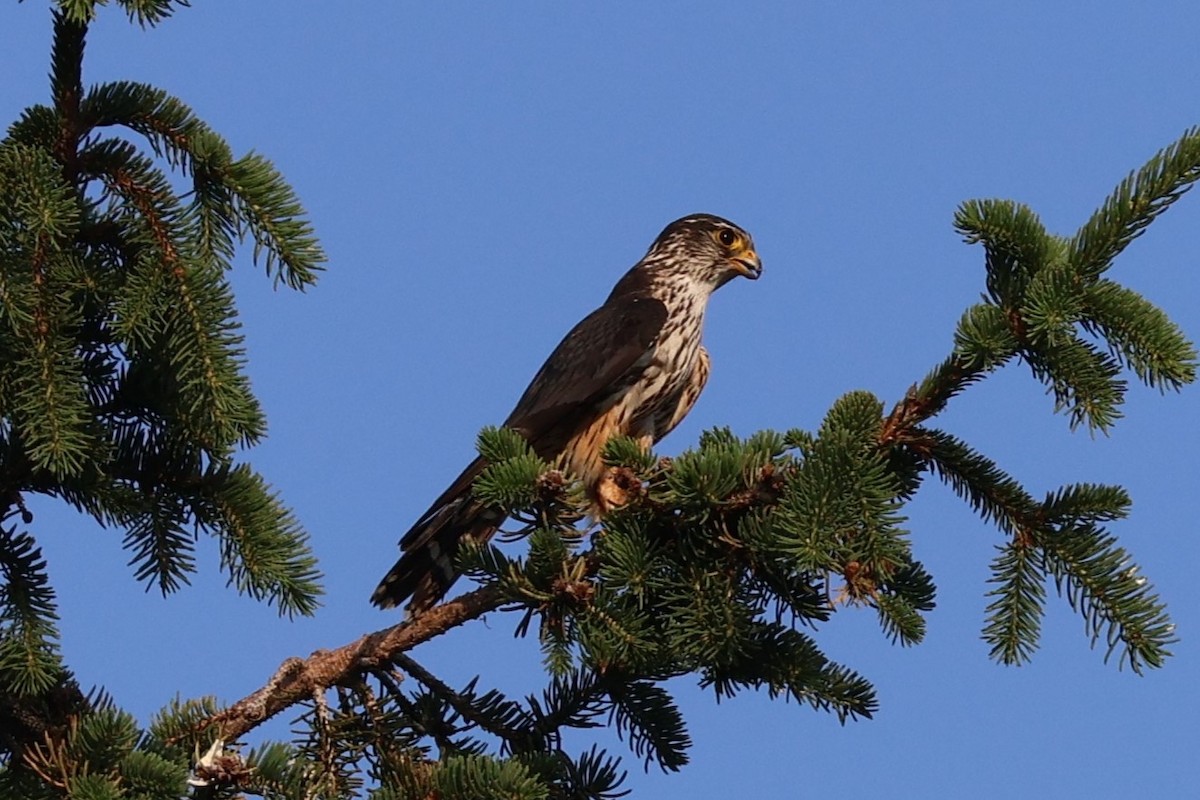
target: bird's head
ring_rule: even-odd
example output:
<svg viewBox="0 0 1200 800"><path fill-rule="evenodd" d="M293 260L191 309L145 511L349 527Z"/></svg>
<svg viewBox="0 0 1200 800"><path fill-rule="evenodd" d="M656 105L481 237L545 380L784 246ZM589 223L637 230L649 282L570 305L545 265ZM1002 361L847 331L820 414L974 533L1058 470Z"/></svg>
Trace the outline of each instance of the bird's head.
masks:
<svg viewBox="0 0 1200 800"><path fill-rule="evenodd" d="M643 261L661 276L677 274L688 277L713 291L739 275L754 280L762 274L762 264L749 234L737 225L715 215L695 214L673 221L659 234Z"/></svg>

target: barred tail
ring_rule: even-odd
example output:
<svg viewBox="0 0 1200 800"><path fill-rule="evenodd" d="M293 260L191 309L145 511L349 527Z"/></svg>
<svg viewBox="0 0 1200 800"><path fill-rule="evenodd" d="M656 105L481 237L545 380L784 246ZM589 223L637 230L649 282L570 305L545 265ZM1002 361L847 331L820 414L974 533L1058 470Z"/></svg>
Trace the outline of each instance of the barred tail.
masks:
<svg viewBox="0 0 1200 800"><path fill-rule="evenodd" d="M455 560L459 545L463 540L488 541L503 521L499 512L476 501L470 494L471 484L487 464L480 458L476 458L405 535L400 542L403 554L373 592L370 602L383 609L395 607L408 600L407 615L410 619L435 605L449 590L458 577Z"/></svg>

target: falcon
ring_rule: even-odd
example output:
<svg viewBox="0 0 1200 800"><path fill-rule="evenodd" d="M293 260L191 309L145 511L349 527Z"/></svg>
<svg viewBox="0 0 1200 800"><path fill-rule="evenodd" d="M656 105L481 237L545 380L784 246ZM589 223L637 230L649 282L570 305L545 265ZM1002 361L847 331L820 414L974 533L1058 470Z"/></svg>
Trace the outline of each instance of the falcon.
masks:
<svg viewBox="0 0 1200 800"><path fill-rule="evenodd" d="M561 466L583 482L597 518L620 503L620 494L607 480L609 474L602 453L611 436L633 437L646 449L672 431L693 407L709 376L710 358L701 341L705 313L712 292L738 276L757 280L763 268L750 236L740 227L715 215L695 214L672 222L659 234L644 257L620 279L604 303L575 326L558 345L530 383L504 424L522 435L539 457ZM407 601L410 618L438 603L456 579L455 557L460 541L486 542L505 520L502 512L473 498L472 483L488 465L480 456L470 463L400 540L402 556L373 592L371 603L386 609Z"/></svg>

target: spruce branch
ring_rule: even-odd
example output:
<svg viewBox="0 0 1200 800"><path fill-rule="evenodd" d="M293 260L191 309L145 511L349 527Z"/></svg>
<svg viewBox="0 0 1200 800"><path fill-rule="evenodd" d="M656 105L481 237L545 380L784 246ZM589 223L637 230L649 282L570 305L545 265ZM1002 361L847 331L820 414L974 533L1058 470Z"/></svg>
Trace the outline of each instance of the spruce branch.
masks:
<svg viewBox="0 0 1200 800"><path fill-rule="evenodd" d="M171 496L151 496L149 500L149 509L129 524L123 543L124 548L133 552L129 564L135 567L135 579L147 583L147 590L153 583L165 597L190 582L188 576L196 570L194 555L195 537L184 529L187 513Z"/></svg>
<svg viewBox="0 0 1200 800"><path fill-rule="evenodd" d="M79 119L79 106L83 95L82 82L82 64L88 23L92 13L82 13L82 8L71 9L57 10L53 13L54 33L51 57L51 91L55 110L59 119L58 134L54 149L54 153L64 169L64 175L69 181L73 179L78 145L83 134Z"/></svg>
<svg viewBox="0 0 1200 800"><path fill-rule="evenodd" d="M1014 308L1020 303L1030 283L1049 260L1056 247L1040 220L1027 206L1005 200L971 200L962 204L956 212L954 222L956 228L968 244L983 243L986 255L988 293L992 302L1004 309Z"/></svg>
<svg viewBox="0 0 1200 800"><path fill-rule="evenodd" d="M59 165L44 151L24 145L0 143L0 185L6 196L5 208L0 211L0 246L6 253L0 271L0 323L6 328L2 336L7 357L6 407L35 467L47 469L60 478L78 474L95 442L89 423L88 400L80 384L85 367L72 342L82 321L79 307L68 297L75 258L66 248L80 221L73 190L61 177ZM27 259L22 264L15 254L24 253Z"/></svg>
<svg viewBox="0 0 1200 800"><path fill-rule="evenodd" d="M1114 358L1133 371L1142 382L1151 387L1178 391L1196 379L1197 352L1194 346L1175 323L1160 309L1132 290L1109 280L1100 279L1086 289L1081 297L1084 305L1082 324L1084 329L1106 341Z"/></svg>
<svg viewBox="0 0 1200 800"><path fill-rule="evenodd" d="M1022 299L1020 315L1027 349L1039 352L1054 351L1072 340L1075 325L1082 319L1084 303L1082 293L1076 290L1076 276L1065 262L1057 261L1040 269L1032 279Z"/></svg>
<svg viewBox="0 0 1200 800"><path fill-rule="evenodd" d="M992 576L988 582L996 586L987 595L996 598L987 606L988 621L982 632L982 639L991 646L990 657L1007 665L1020 665L1030 660L1039 643L1044 608L1046 575L1040 551L1025 537L1014 539L998 548L999 553L991 564Z"/></svg>
<svg viewBox="0 0 1200 800"><path fill-rule="evenodd" d="M268 276L273 274L277 284L281 280L294 289L301 289L314 283L326 257L318 243L311 225L304 217L304 211L295 192L269 160L259 154L251 153L230 164L221 180L231 190L239 216L245 221L254 242L254 259L257 264L261 258Z"/></svg>
<svg viewBox="0 0 1200 800"><path fill-rule="evenodd" d="M509 797L533 800L549 800L549 790L527 766L514 759L502 762L483 756L473 755L469 756L452 756L431 774L432 796L449 800L471 800L484 797Z"/></svg>
<svg viewBox="0 0 1200 800"><path fill-rule="evenodd" d="M1068 485L1047 494L1040 507L1039 515L1048 525L1092 524L1117 520L1127 517L1132 501L1124 487L1110 485L1086 484Z"/></svg>
<svg viewBox="0 0 1200 800"><path fill-rule="evenodd" d="M1070 428L1075 429L1084 422L1089 429L1107 433L1122 415L1120 409L1125 397L1127 382L1118 378L1122 370L1117 360L1072 333L1065 334L1054 346L1025 353L1025 357L1034 376L1049 386L1055 399L1055 411L1068 410Z"/></svg>
<svg viewBox="0 0 1200 800"><path fill-rule="evenodd" d="M246 464L231 468L223 466L210 469L204 477L194 498L199 525L221 538L221 566L229 573L229 584L257 599L265 599L276 605L281 615L312 616L319 604L321 574L308 544L308 536L290 511L283 506L262 477Z"/></svg>
<svg viewBox="0 0 1200 800"><path fill-rule="evenodd" d="M647 766L654 760L664 772L677 771L688 763L687 751L692 743L681 714L671 697L662 687L648 681L633 680L620 681L609 678L608 693L614 704L612 714L619 735L626 739L636 754L643 758Z"/></svg>
<svg viewBox="0 0 1200 800"><path fill-rule="evenodd" d="M934 471L987 521L992 521L1012 538L992 563L993 602L987 608L989 619L982 636L992 647L992 656L1007 664L1026 663L1036 648L1044 602L1044 580L1053 574L1059 591L1084 618L1094 644L1103 631L1107 637L1106 661L1117 647L1124 647L1121 660L1139 673L1143 666L1161 666L1174 635L1164 606L1112 538L1095 524L1125 517L1130 502L1127 493L1119 487L1080 484L1067 486L1048 494L1040 504L991 461L948 434L924 428L910 441Z"/></svg>
<svg viewBox="0 0 1200 800"><path fill-rule="evenodd" d="M1089 524L1079 524L1067 527L1045 538L1043 544L1046 569L1054 578L1060 594L1065 594L1073 609L1081 613L1093 645L1104 635L1106 662L1119 647L1119 665L1127 665L1138 675L1147 667L1160 667L1170 654L1169 645L1177 640L1164 605L1126 552L1107 531Z"/></svg>
<svg viewBox="0 0 1200 800"><path fill-rule="evenodd" d="M471 724L502 740L510 752L519 750L523 741L528 738L528 732L534 722L517 703L503 699L498 692L490 692L480 697L474 692L474 681L464 692L456 692L405 653L398 653L392 657L393 663L401 670L414 678Z"/></svg>
<svg viewBox="0 0 1200 800"><path fill-rule="evenodd" d="M1159 215L1191 188L1200 175L1200 126L1190 129L1177 141L1155 154L1145 165L1122 180L1093 216L1083 225L1069 242L1068 260L1078 274L1088 280L1095 280L1109 269L1114 259Z"/></svg>
<svg viewBox="0 0 1200 800"><path fill-rule="evenodd" d="M131 20L144 27L153 26L172 16L177 7L182 8L190 7L190 0L118 0L119 5L123 6Z"/></svg>
<svg viewBox="0 0 1200 800"><path fill-rule="evenodd" d="M122 126L144 137L156 156L164 159L170 167L180 169L185 175L206 167L209 159L228 163L231 153L223 140L195 115L191 109L165 91L144 83L129 81L100 83L90 88L82 100L80 109L81 121L89 134L99 128ZM201 149L196 146L202 143L207 145Z"/></svg>
<svg viewBox="0 0 1200 800"><path fill-rule="evenodd" d="M532 695L527 696L527 704L535 719L534 731L555 746L561 744L559 731L563 728L593 728L601 726L597 720L605 711L602 682L595 672L576 669L565 675L555 676L544 690L540 699Z"/></svg>
<svg viewBox="0 0 1200 800"><path fill-rule="evenodd" d="M268 275L296 290L313 284L326 259L294 191L269 161L254 152L236 160L227 142L196 117L190 108L161 89L135 82L115 82L98 85L89 92L82 105L82 123L89 129L120 125L144 136L154 152L171 166L193 176L192 213L195 217L194 236L201 252L227 268L233 253L233 243L248 233L254 241L254 262L262 259Z"/></svg>
<svg viewBox="0 0 1200 800"><path fill-rule="evenodd" d="M82 25L91 22L95 17L95 8L99 0L55 0L59 13L68 20Z"/></svg>
<svg viewBox="0 0 1200 800"><path fill-rule="evenodd" d="M136 578L168 592L180 587L194 568L192 547L200 529L221 538L223 565L240 591L274 602L283 613L311 613L316 605L318 573L303 530L258 475L233 463L234 450L261 439L266 425L244 372L244 351L225 273L236 239L260 232L258 243L296 275L324 259L292 191L260 157L251 156L238 168L225 142L176 99L142 83L114 83L83 91L82 66L87 30L98 5L91 0L61 0L53 11L50 104L28 108L0 143L0 463L0 491L8 509L29 491L61 498L104 524L123 527ZM25 704L11 712L39 720L31 705L74 684L56 658L52 594L38 598L49 586L33 537L5 524L0 589L0 669L3 681ZM185 3L162 0L121 0L120 4L139 23L154 24ZM192 175L195 192L181 196L160 167ZM145 145L104 134L115 125L144 137ZM153 775L158 767L138 755L140 774ZM62 729L64 719L40 727ZM225 184L241 179L244 190Z"/></svg>
<svg viewBox="0 0 1200 800"><path fill-rule="evenodd" d="M17 531L16 525L5 527L4 520L0 520L0 689L17 697L33 695L50 689L61 677L62 670L58 642L57 607L42 552L29 534Z"/></svg>
<svg viewBox="0 0 1200 800"><path fill-rule="evenodd" d="M285 661L272 679L261 688L206 720L201 729L219 730L221 739L233 741L287 708L310 699L314 693L349 680L364 671L375 671L391 664L395 656L501 606L505 600L494 586L486 586L443 603L410 622L405 622L361 637L353 642L333 650L320 650L305 659L291 658Z"/></svg>

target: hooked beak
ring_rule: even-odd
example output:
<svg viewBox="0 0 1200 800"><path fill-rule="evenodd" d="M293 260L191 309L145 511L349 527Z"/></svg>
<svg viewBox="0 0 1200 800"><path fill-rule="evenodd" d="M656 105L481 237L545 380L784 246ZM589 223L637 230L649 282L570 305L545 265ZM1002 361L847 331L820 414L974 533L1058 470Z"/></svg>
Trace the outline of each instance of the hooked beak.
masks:
<svg viewBox="0 0 1200 800"><path fill-rule="evenodd" d="M757 280L762 274L762 264L761 260L754 250L748 249L743 251L735 256L730 258L730 265L737 274L752 280Z"/></svg>

